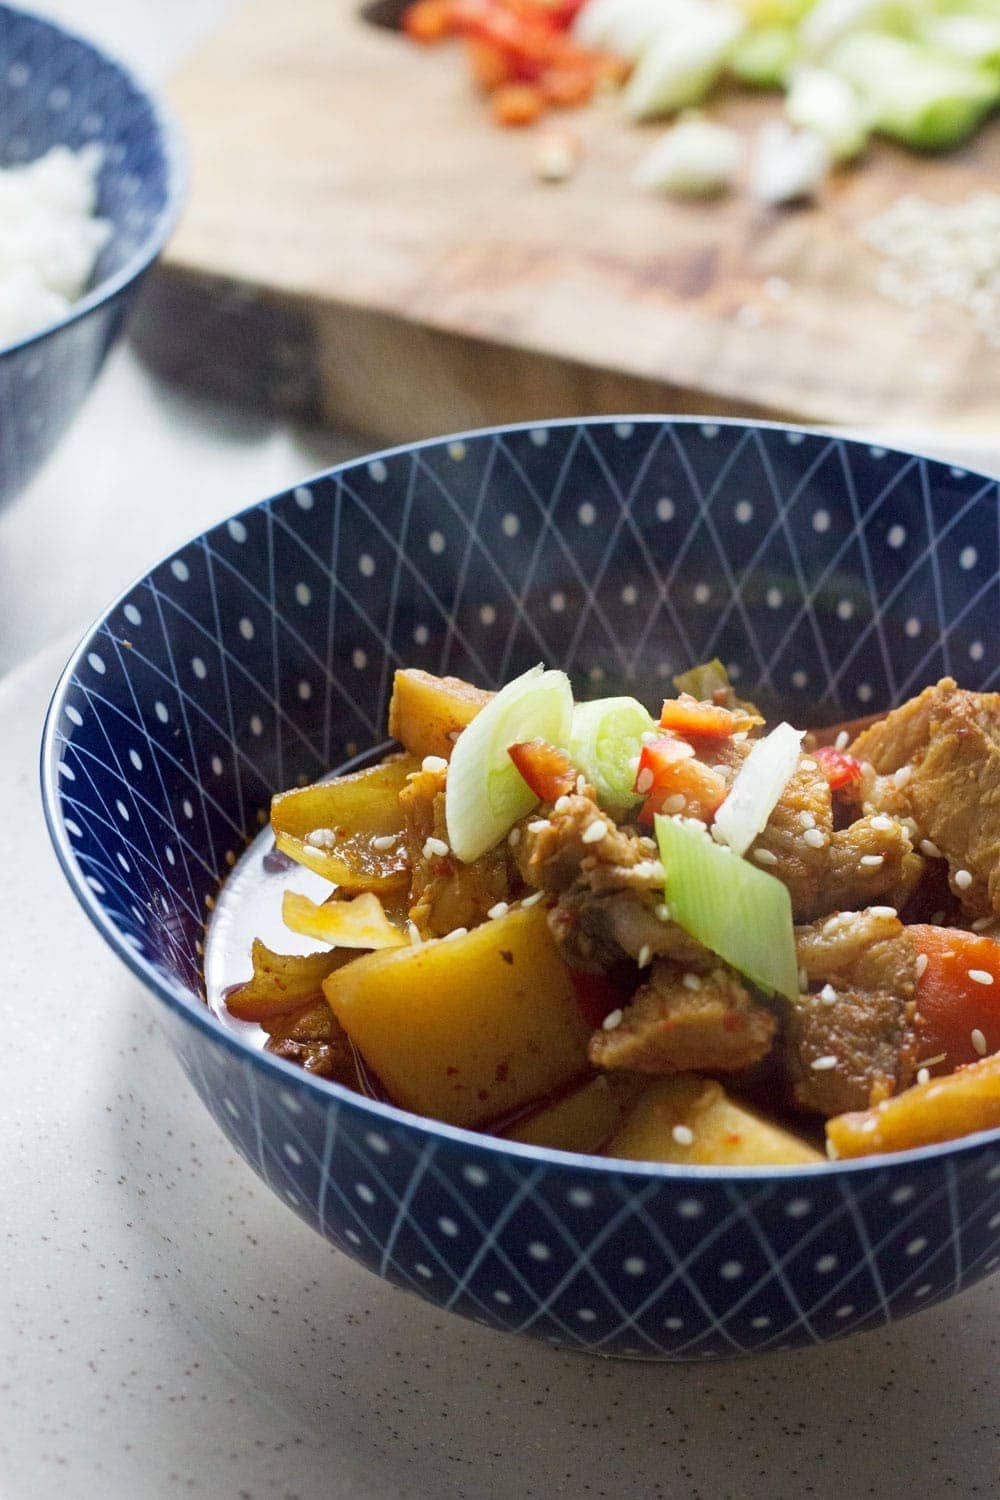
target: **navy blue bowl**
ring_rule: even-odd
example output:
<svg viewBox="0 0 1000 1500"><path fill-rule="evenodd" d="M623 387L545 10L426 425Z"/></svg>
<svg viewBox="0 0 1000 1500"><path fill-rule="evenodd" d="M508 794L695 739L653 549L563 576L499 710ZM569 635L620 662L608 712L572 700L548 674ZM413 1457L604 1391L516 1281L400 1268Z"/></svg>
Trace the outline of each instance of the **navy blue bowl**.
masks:
<svg viewBox="0 0 1000 1500"><path fill-rule="evenodd" d="M392 669L406 663L495 685L540 659L569 669L579 690L626 688L652 700L673 671L719 653L746 691L802 722L847 717L898 701L949 670L971 687L999 681L997 482L915 456L779 426L637 418L496 429L403 448L342 466L245 511L166 558L115 603L73 656L52 702L43 747L44 801L55 846L73 891L112 948L147 987L187 1076L233 1145L285 1202L340 1249L396 1284L489 1325L608 1355L669 1359L722 1356L817 1342L890 1322L972 1284L1000 1263L1000 1131L892 1157L804 1168L731 1170L627 1164L505 1143L366 1100L253 1049L221 1026L204 1005L201 963L205 916L234 858L261 829L273 791L321 774L382 741Z"/></svg>
<svg viewBox="0 0 1000 1500"><path fill-rule="evenodd" d="M112 232L98 259L92 287L61 321L0 350L0 504L21 489L57 443L91 387L110 348L120 334L142 278L164 244L179 209L184 179L178 138L159 105L125 68L83 39L40 17L0 4L0 167L28 163L59 143L75 149L92 142L103 146L104 158L98 181L98 214L112 225Z"/></svg>

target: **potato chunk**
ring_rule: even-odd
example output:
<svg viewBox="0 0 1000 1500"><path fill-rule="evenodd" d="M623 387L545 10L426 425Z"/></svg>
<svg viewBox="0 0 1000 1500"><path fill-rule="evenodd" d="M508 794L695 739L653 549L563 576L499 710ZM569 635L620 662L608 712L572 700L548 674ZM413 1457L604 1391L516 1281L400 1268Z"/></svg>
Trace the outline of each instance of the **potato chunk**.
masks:
<svg viewBox="0 0 1000 1500"><path fill-rule="evenodd" d="M403 837L403 816L398 800L408 775L420 767L412 757L400 756L362 771L276 795L272 801L271 822L278 848L298 862L346 890L388 893L404 887L408 878L408 862ZM396 842L384 850L376 842L397 834Z"/></svg>
<svg viewBox="0 0 1000 1500"><path fill-rule="evenodd" d="M817 1150L802 1139L727 1096L719 1084L691 1073L662 1080L646 1089L620 1129L607 1144L602 1154L626 1159L691 1165L760 1166L817 1162L824 1159Z"/></svg>
<svg viewBox="0 0 1000 1500"><path fill-rule="evenodd" d="M868 1110L843 1114L827 1121L827 1137L838 1157L854 1157L883 1152L893 1152L954 1139L981 1130L1000 1127L1000 1053L963 1067L954 1073L912 1087Z"/></svg>
<svg viewBox="0 0 1000 1500"><path fill-rule="evenodd" d="M402 669L395 673L392 698L389 705L388 726L389 734L399 741L410 754L420 758L430 755L450 758L456 736L495 694L453 677L437 677L418 669Z"/></svg>
<svg viewBox="0 0 1000 1500"><path fill-rule="evenodd" d="M567 1151L596 1153L621 1125L630 1108L646 1085L645 1079L623 1074L615 1076L599 1076L537 1110L502 1132L505 1138Z"/></svg>
<svg viewBox="0 0 1000 1500"><path fill-rule="evenodd" d="M589 1028L579 1008L571 978L549 932L543 907L514 910L461 936L366 955L338 970L324 990L333 1012L396 1104L456 1125L473 1126L500 1117L568 1083L585 1069Z"/></svg>

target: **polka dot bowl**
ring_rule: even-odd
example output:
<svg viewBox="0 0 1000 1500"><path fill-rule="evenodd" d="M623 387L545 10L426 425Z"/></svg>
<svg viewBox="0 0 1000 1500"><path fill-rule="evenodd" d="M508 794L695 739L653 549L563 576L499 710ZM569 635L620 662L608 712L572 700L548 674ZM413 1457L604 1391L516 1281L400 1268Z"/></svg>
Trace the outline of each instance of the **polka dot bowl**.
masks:
<svg viewBox="0 0 1000 1500"><path fill-rule="evenodd" d="M603 1355L685 1360L788 1348L879 1326L951 1295L1000 1265L1000 1132L867 1163L741 1171L624 1164L518 1146L437 1124L351 1094L252 1048L220 1025L204 1004L201 965L204 918L234 857L258 833L274 790L321 774L380 744L393 667L407 663L496 685L539 659L568 668L579 690L632 690L653 701L673 671L716 654L739 669L739 687L801 722L840 718L895 702L946 670L973 687L999 679L997 482L917 457L785 427L645 418L491 430L404 448L340 467L245 511L166 558L113 605L70 661L50 709L43 750L44 801L55 846L73 890L107 941L148 989L185 1072L226 1136L280 1198L340 1250L401 1287L481 1322Z"/></svg>
<svg viewBox="0 0 1000 1500"><path fill-rule="evenodd" d="M23 488L66 430L91 387L111 346L121 333L141 279L161 249L178 211L184 183L178 141L157 103L124 67L83 39L42 18L0 4L0 166L9 167L32 161L60 143L75 149L97 142L104 151L98 182L98 214L112 225L112 232L99 257L91 287L61 321L0 350L0 504Z"/></svg>

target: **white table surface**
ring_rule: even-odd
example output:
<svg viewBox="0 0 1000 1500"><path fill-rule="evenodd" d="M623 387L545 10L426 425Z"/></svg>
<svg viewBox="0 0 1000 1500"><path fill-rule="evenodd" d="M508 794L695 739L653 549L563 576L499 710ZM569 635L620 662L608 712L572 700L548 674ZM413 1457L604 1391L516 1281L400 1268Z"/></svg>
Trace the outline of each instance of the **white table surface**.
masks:
<svg viewBox="0 0 1000 1500"><path fill-rule="evenodd" d="M127 348L117 351L67 440L31 488L0 516L0 1246L0 1500L92 1495L104 1500L164 1500L182 1494L224 1500L453 1500L662 1496L677 1500L996 1494L1000 1470L998 1281L896 1328L819 1350L710 1367L615 1364L566 1355L446 1317L376 1280L328 1247L282 1207L229 1148L173 1063L140 988L92 932L64 886L45 836L36 793L37 744L46 700L71 644L111 596L170 547L241 506L359 449L358 440L237 414L180 394L148 376ZM37 7L86 29L154 77L162 77L229 7L224 0L37 0ZM1000 453L964 451L928 438L923 443L967 464L1000 468Z"/></svg>

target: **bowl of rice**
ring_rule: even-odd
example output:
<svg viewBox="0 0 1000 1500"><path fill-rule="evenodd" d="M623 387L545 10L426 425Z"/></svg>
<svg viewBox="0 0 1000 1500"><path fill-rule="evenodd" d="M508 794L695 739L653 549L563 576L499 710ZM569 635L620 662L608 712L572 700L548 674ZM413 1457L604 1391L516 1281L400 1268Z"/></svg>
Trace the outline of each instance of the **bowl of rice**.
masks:
<svg viewBox="0 0 1000 1500"><path fill-rule="evenodd" d="M81 405L125 322L143 277L165 243L181 202L184 176L178 139L161 106L125 67L82 38L47 20L0 4L0 504L20 490L51 451Z"/></svg>

